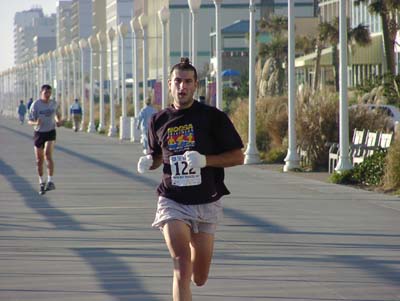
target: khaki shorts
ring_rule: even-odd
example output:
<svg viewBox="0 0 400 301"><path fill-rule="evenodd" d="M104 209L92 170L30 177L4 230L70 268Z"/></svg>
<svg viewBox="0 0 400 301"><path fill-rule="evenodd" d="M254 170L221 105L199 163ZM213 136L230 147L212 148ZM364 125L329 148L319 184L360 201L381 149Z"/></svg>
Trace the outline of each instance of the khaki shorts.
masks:
<svg viewBox="0 0 400 301"><path fill-rule="evenodd" d="M203 232L213 234L216 232L216 228L222 217L222 200L215 201L215 202L197 205L186 205L178 203L170 199L160 196L158 202L157 211L152 227L162 229L167 222L173 220L179 220L185 222L191 229L193 233Z"/></svg>

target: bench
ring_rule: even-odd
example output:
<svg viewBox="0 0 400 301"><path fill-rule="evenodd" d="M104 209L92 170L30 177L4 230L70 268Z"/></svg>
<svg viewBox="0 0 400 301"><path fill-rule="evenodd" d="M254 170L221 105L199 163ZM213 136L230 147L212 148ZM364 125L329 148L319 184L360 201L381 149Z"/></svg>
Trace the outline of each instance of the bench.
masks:
<svg viewBox="0 0 400 301"><path fill-rule="evenodd" d="M368 157L372 155L376 151L389 148L392 142L394 136L394 132L385 133L369 131L354 129L352 141L349 147L349 156L352 162L353 166L360 164ZM340 148L338 143L331 143L329 151L328 172L332 173L336 165L340 155Z"/></svg>
<svg viewBox="0 0 400 301"><path fill-rule="evenodd" d="M379 150L387 150L390 146L393 139L393 132L389 133L380 133L368 132L366 142L362 145L358 147L357 151L352 158L353 166L363 163L366 157L373 155L373 153Z"/></svg>
<svg viewBox="0 0 400 301"><path fill-rule="evenodd" d="M349 155L351 159L353 156L357 151L359 146L363 145L365 141L366 135L366 131L355 128L353 132L353 135L351 143L349 146ZM331 143L330 146L329 150L328 167L328 171L329 173L333 172L339 158L340 152L340 148L338 143Z"/></svg>

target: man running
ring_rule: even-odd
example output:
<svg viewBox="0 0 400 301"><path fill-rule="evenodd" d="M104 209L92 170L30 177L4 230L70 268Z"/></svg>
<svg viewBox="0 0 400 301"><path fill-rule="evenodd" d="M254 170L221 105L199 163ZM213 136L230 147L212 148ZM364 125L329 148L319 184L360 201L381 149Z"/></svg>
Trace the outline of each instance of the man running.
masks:
<svg viewBox="0 0 400 301"><path fill-rule="evenodd" d="M58 106L55 100L50 99L52 89L50 85L45 84L41 87L40 98L33 103L30 110L28 123L34 126L34 149L37 167L37 171L39 178L39 194L43 195L47 191L54 190L55 186L52 178L54 171L53 151L56 138L56 132L55 127L62 125L63 122L58 111ZM44 182L43 175L43 166L44 160L46 160L47 168L47 183Z"/></svg>
<svg viewBox="0 0 400 301"><path fill-rule="evenodd" d="M192 99L198 85L196 68L190 64L188 58L182 58L180 63L173 66L170 72L169 87L174 103L169 107L152 116L149 127L149 154L140 158L137 166L139 173L155 169L163 163L163 179L157 190L159 196L156 216L152 226L162 230L169 251L173 262L173 301L192 301L191 280L198 286L204 285L207 280L213 253L214 235L218 223L222 214L222 204L221 197L230 193L224 183L224 168L237 165L243 164L244 158L242 151L243 143L232 123L224 112Z"/></svg>

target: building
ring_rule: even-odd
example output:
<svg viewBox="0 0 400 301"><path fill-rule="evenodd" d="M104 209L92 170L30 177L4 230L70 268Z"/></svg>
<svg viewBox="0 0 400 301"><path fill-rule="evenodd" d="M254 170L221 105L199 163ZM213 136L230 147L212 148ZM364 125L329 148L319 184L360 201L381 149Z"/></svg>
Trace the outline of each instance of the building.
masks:
<svg viewBox="0 0 400 301"><path fill-rule="evenodd" d="M362 3L359 5L355 5L355 0L346 1L347 16L350 16L350 22L352 29L361 24L366 25L370 31L371 37L371 44L366 47L360 47L356 45L349 46L348 59L348 85L353 87L361 84L366 80L372 78L376 78L384 74L387 70L380 16L371 14L368 9L368 3ZM296 71L299 81L311 84L314 74L315 53L311 53L303 57L296 59ZM321 22L330 22L339 17L339 0L320 0L319 7ZM321 85L333 80L333 75L332 48L328 47L322 51L321 62ZM399 55L397 52L397 62Z"/></svg>
<svg viewBox="0 0 400 301"><path fill-rule="evenodd" d="M14 61L15 65L23 64L36 57L44 53L55 49L56 29L56 15L45 16L41 8L33 8L27 11L17 12L14 18ZM35 44L40 40L42 44L39 47Z"/></svg>
<svg viewBox="0 0 400 301"><path fill-rule="evenodd" d="M53 50L56 48L56 18L55 14L49 16L45 16L41 8L33 8L27 11L17 12L14 18L14 61L16 66L27 65L27 63L40 56L41 55ZM25 98L30 97L38 97L38 90L33 86L33 74L35 73L36 78L39 78L39 68L31 68L30 73L26 71L18 75L15 79L15 90L21 92ZM40 78L43 79L43 78L47 79L48 74L42 73Z"/></svg>
<svg viewBox="0 0 400 301"><path fill-rule="evenodd" d="M234 69L238 71L242 74L248 73L249 62L248 57L249 49L248 36L249 30L248 11L244 20L237 20L221 29L222 70L229 69ZM295 2L295 19L296 35L315 35L318 21L315 16L316 10L314 1L305 0ZM273 15L287 16L288 8L288 2L282 1L260 1L256 17L256 22L262 18L268 19ZM216 35L213 31L210 35L211 39L211 56L210 73L214 74L216 62L215 51L215 39ZM271 38L269 34L265 33L257 36L257 40L264 43L269 42Z"/></svg>
<svg viewBox="0 0 400 301"><path fill-rule="evenodd" d="M57 48L65 47L65 46L70 44L72 40L72 30L71 32L72 24L72 2L68 1L63 1L59 0L56 8L57 20Z"/></svg>
<svg viewBox="0 0 400 301"><path fill-rule="evenodd" d="M288 16L288 0L260 0L260 10L261 16L268 19L271 15L275 15ZM295 6L295 15L297 18L312 17L316 17L318 9L318 0L296 0L294 4Z"/></svg>
<svg viewBox="0 0 400 301"><path fill-rule="evenodd" d="M116 36L113 43L113 54L114 82L115 80L114 86L117 90L117 102L120 98L120 89L122 84L120 83L121 75L120 73L122 60L120 51L122 42L118 33L118 25L123 24L130 28L130 22L134 14L134 10L135 0L106 0L106 32L112 27L116 32ZM129 78L132 77L132 35L130 29L124 40L124 56L125 78Z"/></svg>
<svg viewBox="0 0 400 301"><path fill-rule="evenodd" d="M71 6L71 25L70 29L71 35L71 41L79 42L80 38L88 38L92 33L93 24L92 9L92 0L73 0Z"/></svg>
<svg viewBox="0 0 400 301"><path fill-rule="evenodd" d="M91 27L90 34L97 35L101 32L106 39L102 44L103 48L101 49L99 48L97 53L95 53L94 61L97 67L96 71L101 68L101 64L99 58L99 52L102 51L102 57L104 69L102 70L103 74L103 79L106 80L107 76L107 67L106 69L108 59L107 48L108 43L106 36L107 31L106 20L106 0L91 0L92 4L91 8L92 18L92 22ZM95 78L99 79L99 72L95 72Z"/></svg>

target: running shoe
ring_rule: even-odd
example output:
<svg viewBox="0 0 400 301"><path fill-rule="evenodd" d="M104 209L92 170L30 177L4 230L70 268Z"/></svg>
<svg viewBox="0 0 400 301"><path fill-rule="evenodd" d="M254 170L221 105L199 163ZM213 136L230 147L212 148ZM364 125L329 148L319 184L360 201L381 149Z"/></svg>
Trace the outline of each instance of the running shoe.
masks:
<svg viewBox="0 0 400 301"><path fill-rule="evenodd" d="M45 185L46 184L42 183L41 182L39 190L39 194L41 195L45 194L46 190Z"/></svg>
<svg viewBox="0 0 400 301"><path fill-rule="evenodd" d="M53 182L47 182L45 190L48 191L56 189L56 188Z"/></svg>

